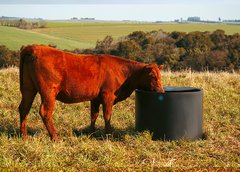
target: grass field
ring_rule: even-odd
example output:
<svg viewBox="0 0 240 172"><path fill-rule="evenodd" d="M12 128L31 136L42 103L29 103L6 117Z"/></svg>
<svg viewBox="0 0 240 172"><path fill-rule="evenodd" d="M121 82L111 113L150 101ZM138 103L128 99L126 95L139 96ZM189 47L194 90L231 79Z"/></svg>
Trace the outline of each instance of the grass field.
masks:
<svg viewBox="0 0 240 172"><path fill-rule="evenodd" d="M217 29L225 30L226 33L229 34L239 33L240 29L240 25L211 24L161 24L139 23L135 23L103 22L66 22L58 22L48 21L48 28L41 29L27 30L22 30L14 28L4 27L0 27L0 44L6 45L8 47L15 50L20 48L23 45L36 43L39 44L52 44L56 45L61 49L68 49L70 50L76 48L91 48L95 46L97 40L103 39L106 35L110 35L116 39L123 36L127 35L132 32L140 30L143 31L149 31L162 29L162 30L167 32L178 31L188 32L195 31L213 31Z"/></svg>
<svg viewBox="0 0 240 172"><path fill-rule="evenodd" d="M28 119L28 129L30 136L29 140L25 141L18 137L19 131L19 116L17 110L21 97L19 90L18 68L10 68L8 69L0 70L0 168L17 171L26 169L32 171L40 170L45 171L54 170L73 171L146 171L163 170L162 167L171 167L177 170L197 169L236 170L240 168L240 154L239 150L240 144L240 77L238 73L212 73L208 72L200 73L193 73L189 71L181 72L163 72L163 85L180 86L190 86L203 88L204 92L204 103L203 128L207 137L206 139L193 141L183 140L168 142L151 140L151 134L148 132L139 133L134 130L135 121L134 102L134 94L125 101L117 104L114 108L112 118L112 124L115 128L113 135L107 137L103 134L104 122L101 114L97 122L98 132L93 136L81 134L81 130L88 126L90 122L90 111L88 102L77 104L67 105L57 102L54 113L54 121L61 140L58 144L51 142L38 113L40 102L39 96L36 97Z"/></svg>
<svg viewBox="0 0 240 172"><path fill-rule="evenodd" d="M44 44L49 45L47 44L57 45L59 48L64 49L73 49L77 47L81 47L85 48L90 46L92 45L85 45L85 44L78 41L73 40L69 39L66 39L62 37L53 36L49 34L40 33L29 30L25 30L12 27L8 27L0 26L0 45L5 45L9 48L13 50L18 50L20 49L22 45L35 44Z"/></svg>

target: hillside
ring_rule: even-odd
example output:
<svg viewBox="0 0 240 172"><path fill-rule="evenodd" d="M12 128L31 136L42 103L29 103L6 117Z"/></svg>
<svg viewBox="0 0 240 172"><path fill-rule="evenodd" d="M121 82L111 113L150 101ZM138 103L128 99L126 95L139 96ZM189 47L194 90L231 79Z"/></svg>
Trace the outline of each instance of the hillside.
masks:
<svg viewBox="0 0 240 172"><path fill-rule="evenodd" d="M8 27L0 26L0 43L1 45L5 45L9 48L13 50L18 50L20 49L22 45L35 44L44 44L48 45L49 44L56 45L61 49L73 49L77 47L81 47L85 48L90 46L89 45L76 41L61 37L53 36L47 34L35 32L31 30L26 30L20 29L13 27Z"/></svg>
<svg viewBox="0 0 240 172"><path fill-rule="evenodd" d="M23 30L15 28L7 27L0 26L0 44L5 45L13 50L17 50L23 45L31 44L35 43L40 44L50 44L57 45L58 48L63 49L67 49L72 50L76 48L93 48L96 44L96 40L102 40L106 35L110 35L116 39L120 37L125 36L134 31L149 31L162 29L162 30L167 32L178 31L186 32L197 31L213 31L217 29L221 29L225 31L226 34L230 34L239 33L240 25L211 24L171 24L137 23L130 23L108 22L84 22L54 21L49 21L47 25L48 28L28 30Z"/></svg>
<svg viewBox="0 0 240 172"><path fill-rule="evenodd" d="M21 97L19 90L18 68L8 68L0 71L0 167L15 171L26 169L32 171L40 170L45 171L53 170L84 171L93 171L98 170L107 171L147 171L160 170L164 167L171 167L177 170L197 169L236 170L240 168L239 149L240 139L240 106L240 77L238 73L213 73L209 72L199 73L194 73L190 71L178 72L163 72L163 86L189 86L202 88L204 91L204 104L203 127L206 137L205 139L193 141L183 140L170 142L158 141L152 141L151 136L149 132L139 133L134 130L135 121L134 102L134 94L125 101L117 104L113 109L112 124L115 128L114 135L106 137L103 133L104 122L101 114L97 122L97 128L100 128L95 135L80 134L82 130L90 124L90 109L88 102L77 104L68 105L57 102L54 113L54 122L60 137L61 142L57 143L51 142L38 113L39 111L40 99L38 95L35 100L28 119L28 129L30 137L28 141L24 141L18 137L19 133L19 116L17 110Z"/></svg>

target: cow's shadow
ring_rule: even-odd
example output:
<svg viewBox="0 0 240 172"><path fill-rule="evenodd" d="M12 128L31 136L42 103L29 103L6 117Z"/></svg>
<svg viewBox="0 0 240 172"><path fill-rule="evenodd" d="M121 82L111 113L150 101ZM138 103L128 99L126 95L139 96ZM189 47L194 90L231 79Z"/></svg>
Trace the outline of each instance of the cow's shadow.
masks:
<svg viewBox="0 0 240 172"><path fill-rule="evenodd" d="M87 137L98 140L104 140L108 139L114 141L123 141L126 135L135 136L136 136L140 133L134 129L136 128L132 126L127 127L129 128L122 129L114 128L112 134L105 134L104 129L105 128L97 128L95 132L91 132L89 131L89 127L87 127L79 129L73 129L73 135L77 137L87 136ZM9 124L4 126L0 125L0 135L7 135L9 139L10 138L17 138L21 137L20 133L20 129L13 125ZM28 136L32 136L33 137L37 135L43 131L43 129L41 128L34 128L28 127ZM202 135L201 139L203 140L207 140L208 139L208 135L205 131Z"/></svg>
<svg viewBox="0 0 240 172"><path fill-rule="evenodd" d="M135 128L130 126L131 127L129 127L125 129L118 129L114 128L112 134L109 135L105 134L104 128L97 128L95 132L91 132L89 131L89 127L78 129L73 129L73 134L77 137L87 136L88 137L91 139L92 138L99 140L103 140L110 139L116 141L120 141L124 139L125 135L137 135L137 131L135 131ZM16 126L11 124L6 124L8 125L0 125L0 135L5 135L9 138L20 138L21 136L19 127ZM34 128L29 127L27 128L28 134L28 136L32 136L33 137L37 135L43 131L43 129L41 128Z"/></svg>
<svg viewBox="0 0 240 172"><path fill-rule="evenodd" d="M80 129L73 129L73 134L77 137L86 136L90 138L93 138L99 140L104 140L108 139L116 141L122 141L126 135L130 135L133 136L138 134L138 133L133 126L130 126L130 127L123 129L114 128L112 132L112 134L106 134L104 130L104 128L97 128L95 132L90 132L89 127L87 127Z"/></svg>
<svg viewBox="0 0 240 172"><path fill-rule="evenodd" d="M4 135L4 134L8 136L8 138L12 138L21 137L20 130L19 128L10 124L4 126L0 125L0 135ZM30 136L34 136L38 133L41 132L41 129L39 129L28 127L27 132L28 130L28 135Z"/></svg>

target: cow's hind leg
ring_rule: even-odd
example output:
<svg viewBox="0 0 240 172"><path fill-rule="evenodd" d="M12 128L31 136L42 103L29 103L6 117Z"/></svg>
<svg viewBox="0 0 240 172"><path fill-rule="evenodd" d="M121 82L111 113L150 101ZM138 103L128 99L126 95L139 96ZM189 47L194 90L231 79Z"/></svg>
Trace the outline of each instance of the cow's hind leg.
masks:
<svg viewBox="0 0 240 172"><path fill-rule="evenodd" d="M97 119L99 114L99 110L100 102L96 99L95 99L91 101L91 119L90 132L94 132L96 128L95 129L95 125L96 119Z"/></svg>
<svg viewBox="0 0 240 172"><path fill-rule="evenodd" d="M52 116L54 108L54 107L56 100L55 96L47 95L49 96L40 97L42 98L42 102L40 108L40 113L41 117L50 136L52 140L57 141L58 141L58 137L56 131L55 132Z"/></svg>
<svg viewBox="0 0 240 172"><path fill-rule="evenodd" d="M37 91L33 89L28 89L30 90L23 90L22 93L22 98L21 102L19 106L20 120L20 132L22 136L22 137L26 139L27 137L27 128L26 126L27 116L29 112L32 105L34 99L36 95Z"/></svg>

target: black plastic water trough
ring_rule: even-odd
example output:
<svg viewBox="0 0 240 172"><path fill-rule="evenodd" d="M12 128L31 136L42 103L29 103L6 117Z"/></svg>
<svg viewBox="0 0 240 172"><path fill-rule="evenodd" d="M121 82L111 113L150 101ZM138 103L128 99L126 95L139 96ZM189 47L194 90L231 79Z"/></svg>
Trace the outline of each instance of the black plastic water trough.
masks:
<svg viewBox="0 0 240 172"><path fill-rule="evenodd" d="M136 119L135 121L136 125L136 130L140 131L147 130L153 133L153 140L157 139L166 140L188 139L192 140L202 138L202 125L203 103L203 93L202 89L195 88L189 87L164 87L165 93L160 93L138 90L135 91L136 95L135 103Z"/></svg>

